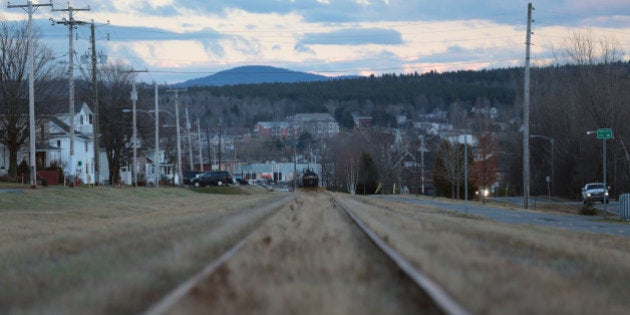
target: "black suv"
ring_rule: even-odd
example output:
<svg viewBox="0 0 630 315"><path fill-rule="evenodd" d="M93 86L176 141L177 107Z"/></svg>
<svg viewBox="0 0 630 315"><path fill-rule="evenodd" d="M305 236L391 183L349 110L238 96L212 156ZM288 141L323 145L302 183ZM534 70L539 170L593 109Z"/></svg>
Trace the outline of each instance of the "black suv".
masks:
<svg viewBox="0 0 630 315"><path fill-rule="evenodd" d="M205 172L193 171L183 171L183 181L184 185L191 185L192 183L191 184L192 179L196 177L196 176L204 173Z"/></svg>
<svg viewBox="0 0 630 315"><path fill-rule="evenodd" d="M210 171L212 172L207 172L192 179L191 180L191 185L197 187L203 187L211 185L215 186L230 185L233 183L233 178L231 173L226 171Z"/></svg>

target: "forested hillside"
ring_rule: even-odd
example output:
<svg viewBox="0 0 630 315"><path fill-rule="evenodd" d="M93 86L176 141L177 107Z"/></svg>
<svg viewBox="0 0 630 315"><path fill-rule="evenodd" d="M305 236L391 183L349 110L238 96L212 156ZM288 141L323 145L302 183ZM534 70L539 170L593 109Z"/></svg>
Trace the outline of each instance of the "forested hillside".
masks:
<svg viewBox="0 0 630 315"><path fill-rule="evenodd" d="M280 120L294 113L328 112L334 115L343 127L352 128L351 114L355 113L364 116L374 116L376 125L385 127L394 125L394 115L406 115L412 120L417 113L429 113L437 109L446 110L454 103L467 104L468 109L478 102L483 102L499 108L506 109L512 107L519 92L523 69L514 68L482 71L462 71L439 74L433 72L425 74L400 75L392 74L375 77L315 82L284 84L277 83L269 84L241 85L218 87L199 87L189 88L185 97L191 101L191 110L214 122L220 119L227 122L232 126L251 127L259 120Z"/></svg>

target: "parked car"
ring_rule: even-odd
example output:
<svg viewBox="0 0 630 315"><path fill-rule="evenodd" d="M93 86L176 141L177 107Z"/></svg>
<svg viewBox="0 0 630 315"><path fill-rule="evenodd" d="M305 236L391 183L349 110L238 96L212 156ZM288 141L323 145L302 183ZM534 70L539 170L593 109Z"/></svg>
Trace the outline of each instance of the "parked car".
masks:
<svg viewBox="0 0 630 315"><path fill-rule="evenodd" d="M608 190L603 183L587 183L582 189L582 198L585 205L589 199L593 202L598 201L602 203L609 203L609 194Z"/></svg>
<svg viewBox="0 0 630 315"><path fill-rule="evenodd" d="M281 192L290 192L291 190L289 186L286 182L279 182L272 185L271 184L271 189L272 191Z"/></svg>
<svg viewBox="0 0 630 315"><path fill-rule="evenodd" d="M197 187L214 186L231 185L233 182L233 177L231 173L226 171L209 171L211 172L206 172L196 177L191 180L191 185Z"/></svg>
<svg viewBox="0 0 630 315"><path fill-rule="evenodd" d="M192 179L198 176L199 175L203 174L203 172L197 171L183 171L183 184L186 185L191 185L192 183L191 184Z"/></svg>
<svg viewBox="0 0 630 315"><path fill-rule="evenodd" d="M248 180L244 179L242 175L234 175L234 178L235 182L241 185L247 185L249 184Z"/></svg>

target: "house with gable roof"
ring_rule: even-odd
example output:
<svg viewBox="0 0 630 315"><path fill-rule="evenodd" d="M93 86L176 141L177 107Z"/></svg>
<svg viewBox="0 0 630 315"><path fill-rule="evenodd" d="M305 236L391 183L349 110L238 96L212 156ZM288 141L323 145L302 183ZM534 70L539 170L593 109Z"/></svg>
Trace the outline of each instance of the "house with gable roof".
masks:
<svg viewBox="0 0 630 315"><path fill-rule="evenodd" d="M83 103L72 119L68 113L59 114L53 117L49 118L47 134L44 142L38 145L38 152L42 148L48 148L39 154L38 159L46 166L56 163L62 167L65 175L70 174L71 168L74 168L75 177L82 183L87 184L92 184L95 182L94 155L94 139L93 112L86 103ZM107 157L104 150L99 150L99 178L102 183L108 178L109 172ZM71 127L71 120L74 119L74 154L73 165L70 165Z"/></svg>

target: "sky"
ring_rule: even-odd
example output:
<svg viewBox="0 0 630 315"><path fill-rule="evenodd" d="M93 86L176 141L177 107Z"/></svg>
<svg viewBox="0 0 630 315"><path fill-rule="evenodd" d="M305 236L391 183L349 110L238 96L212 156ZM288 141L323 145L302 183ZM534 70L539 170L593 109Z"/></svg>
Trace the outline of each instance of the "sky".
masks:
<svg viewBox="0 0 630 315"><path fill-rule="evenodd" d="M246 65L265 65L330 76L425 72L432 71L476 70L524 65L528 0L245 0L74 0L69 3L65 1L52 1L54 9L91 9L74 12L75 21L96 22L97 50L107 56L107 62L127 64L137 70L149 70L139 74L139 81L173 83L210 75L223 70ZM630 0L546 0L533 3L532 64L549 65L571 41L572 34L589 32L593 38L613 43L624 52L630 52ZM69 14L41 6L34 16L35 25L42 31L40 40L52 48L60 60L68 60L68 28L59 24L52 26L49 19L60 21ZM90 47L90 29L86 26L78 26L74 46L78 56L85 54ZM9 21L26 20L25 10L7 7L8 1L2 1L0 16ZM13 5L27 4L27 0L12 0ZM39 0L32 3L49 3L48 0Z"/></svg>

